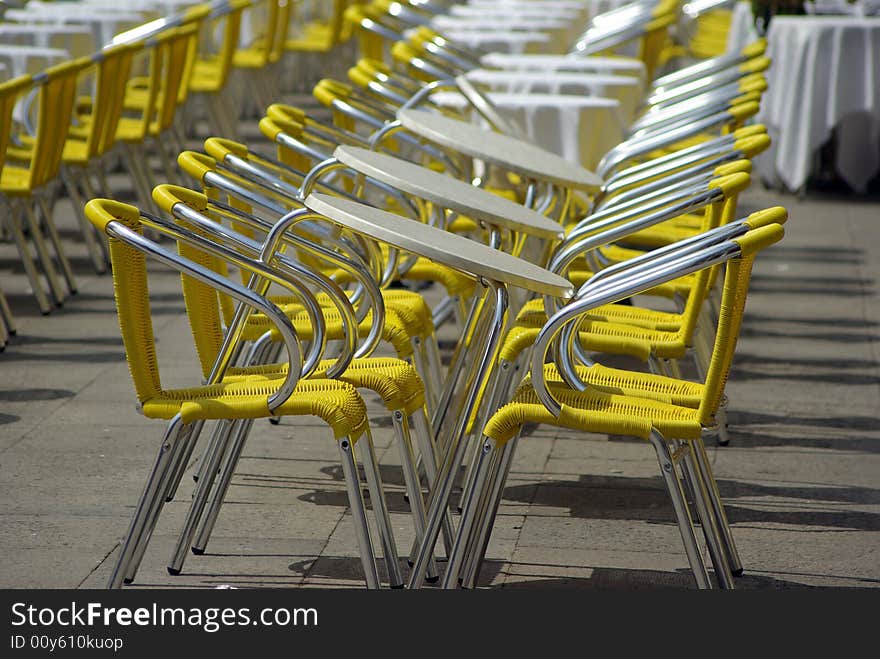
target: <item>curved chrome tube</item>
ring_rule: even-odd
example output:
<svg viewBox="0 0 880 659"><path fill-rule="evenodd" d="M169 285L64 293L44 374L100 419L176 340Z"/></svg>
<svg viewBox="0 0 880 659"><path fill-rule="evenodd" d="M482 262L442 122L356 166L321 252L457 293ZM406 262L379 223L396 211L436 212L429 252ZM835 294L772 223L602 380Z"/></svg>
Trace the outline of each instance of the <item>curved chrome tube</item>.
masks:
<svg viewBox="0 0 880 659"><path fill-rule="evenodd" d="M267 404L270 412L274 412L290 398L294 391L301 375L302 363L302 354L299 339L291 322L277 307L255 292L236 284L197 264L167 250L117 221L111 221L106 228L106 232L110 237L120 240L172 268L188 275L201 282L213 287L264 314L276 327L281 337L288 355L289 369L280 387L268 397Z"/></svg>
<svg viewBox="0 0 880 659"><path fill-rule="evenodd" d="M726 241L718 245L688 255L671 263L665 263L639 277L625 276L618 280L611 278L589 295L567 305L551 317L541 330L535 342L530 364L533 389L541 402L555 417L561 414L562 406L551 393L544 378L543 365L552 342L566 324L578 321L580 316L597 307L627 298L666 282L727 260L739 254L739 244ZM576 373L568 372L565 377L571 377L574 382L579 381ZM561 371L573 365L569 363L558 364Z"/></svg>

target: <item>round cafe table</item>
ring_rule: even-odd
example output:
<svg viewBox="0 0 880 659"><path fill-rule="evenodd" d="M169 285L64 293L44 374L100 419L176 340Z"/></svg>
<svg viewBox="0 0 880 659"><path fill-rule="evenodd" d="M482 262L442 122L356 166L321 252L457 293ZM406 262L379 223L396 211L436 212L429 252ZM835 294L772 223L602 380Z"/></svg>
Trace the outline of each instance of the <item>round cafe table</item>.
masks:
<svg viewBox="0 0 880 659"><path fill-rule="evenodd" d="M560 224L526 207L462 181L410 162L388 155L353 146L338 146L333 154L335 158L352 169L404 192L487 224L512 231L545 239L561 239L564 230Z"/></svg>
<svg viewBox="0 0 880 659"><path fill-rule="evenodd" d="M548 183L567 190L598 191L604 182L594 173L568 161L560 156L535 145L513 137L490 131L473 124L424 111L407 109L398 112L397 117L403 127L422 138L470 157L478 159L522 176L530 180Z"/></svg>

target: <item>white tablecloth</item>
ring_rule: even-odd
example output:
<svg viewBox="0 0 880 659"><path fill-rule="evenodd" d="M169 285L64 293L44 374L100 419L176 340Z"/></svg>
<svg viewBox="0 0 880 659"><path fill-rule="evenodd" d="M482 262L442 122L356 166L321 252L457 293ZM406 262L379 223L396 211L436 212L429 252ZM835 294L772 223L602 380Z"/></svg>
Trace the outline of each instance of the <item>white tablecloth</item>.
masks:
<svg viewBox="0 0 880 659"><path fill-rule="evenodd" d="M489 98L503 115L525 129L527 136L538 145L588 169L593 169L604 154L623 139L624 127L620 121L620 106L616 99L572 95L489 93ZM440 105L465 110L468 106L464 98L456 92L442 92L432 95L432 99ZM472 115L473 121L482 121L475 111Z"/></svg>
<svg viewBox="0 0 880 659"><path fill-rule="evenodd" d="M99 48L94 39L93 32L89 26L81 25L18 24L5 23L0 25L0 44L35 46L45 48L61 48L67 51L75 58L95 52Z"/></svg>
<svg viewBox="0 0 880 659"><path fill-rule="evenodd" d="M548 94L580 95L598 97L613 98L619 102L621 114L620 120L628 125L632 122L641 98L641 82L640 78L606 73L576 72L518 71L504 71L477 69L466 74L467 78L476 83L487 86L494 91L522 94L531 94L535 93Z"/></svg>
<svg viewBox="0 0 880 659"><path fill-rule="evenodd" d="M581 25L570 20L550 17L537 18L529 17L522 18L511 16L500 18L496 16L488 17L461 17L437 16L431 20L431 27L441 34L446 34L472 30L482 32L508 31L515 32L539 32L547 34L551 42L560 42L567 47L581 32Z"/></svg>
<svg viewBox="0 0 880 659"><path fill-rule="evenodd" d="M474 48L480 48L488 51L518 54L533 52L553 52L558 54L565 49L565 44L554 43L551 35L545 32L537 31L483 30L445 30L442 35L453 41Z"/></svg>
<svg viewBox="0 0 880 659"><path fill-rule="evenodd" d="M536 8L542 8L549 13L558 10L576 10L585 11L589 17L608 11L632 2L632 0L543 0L539 1L517 0L469 0L468 6L491 9L505 7L530 10Z"/></svg>
<svg viewBox="0 0 880 659"><path fill-rule="evenodd" d="M645 67L641 61L633 58L592 56L586 57L559 55L542 55L538 54L516 55L497 53L490 53L481 58L481 64L486 67L509 71L537 71L610 73L617 75L625 75L638 78L643 81L645 77Z"/></svg>
<svg viewBox="0 0 880 659"><path fill-rule="evenodd" d="M81 24L91 26L97 43L106 44L111 42L113 37L116 33L143 23L145 19L141 13L126 11L118 12L76 5L65 6L61 3L57 3L57 8L51 11L47 10L35 10L31 8L7 11L4 16L8 19L24 22L29 22L49 24Z"/></svg>
<svg viewBox="0 0 880 659"><path fill-rule="evenodd" d="M7 70L10 78L26 74L32 75L41 71L47 67L70 59L70 54L66 49L48 48L36 46L7 44L2 44L0 48L0 60L8 65Z"/></svg>
<svg viewBox="0 0 880 659"><path fill-rule="evenodd" d="M880 18L847 17L777 16L771 20L768 35L768 53L773 63L768 72L768 88L757 120L767 125L773 144L756 162L760 174L768 181L780 181L790 190L799 190L807 181L815 153L837 127L838 133L835 167L838 174L856 191L863 192L867 184L880 170Z"/></svg>

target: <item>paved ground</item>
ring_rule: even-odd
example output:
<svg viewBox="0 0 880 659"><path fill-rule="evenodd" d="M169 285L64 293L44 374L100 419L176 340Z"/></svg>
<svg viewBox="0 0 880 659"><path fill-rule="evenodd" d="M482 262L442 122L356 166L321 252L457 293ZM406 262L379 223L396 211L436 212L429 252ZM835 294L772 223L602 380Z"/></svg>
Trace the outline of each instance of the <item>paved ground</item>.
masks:
<svg viewBox="0 0 880 659"><path fill-rule="evenodd" d="M735 367L729 387L732 446L709 450L748 573L737 582L743 588L871 587L880 585L880 370L880 199L814 194L801 199L755 188L741 199L743 213L780 202L791 210L787 238L758 261ZM0 276L19 323L19 333L0 357L0 569L0 587L102 587L162 433L162 424L138 416L115 317L110 276L94 277L74 231L69 204L61 200L58 215L80 282L80 293L48 318L38 315L11 245L0 243ZM692 585L652 450L643 442L543 428L533 429L521 443L494 533L481 583L491 587L655 588ZM163 568L190 497L190 478L162 518L137 581L144 587L289 586L360 586L360 572L335 445L320 424L285 419L278 428L258 422L205 557L190 556L183 575L170 578ZM197 378L177 276L156 268L151 282L154 322L167 386L194 384ZM367 398L400 548L409 548L411 536L401 477L386 412L373 398Z"/></svg>

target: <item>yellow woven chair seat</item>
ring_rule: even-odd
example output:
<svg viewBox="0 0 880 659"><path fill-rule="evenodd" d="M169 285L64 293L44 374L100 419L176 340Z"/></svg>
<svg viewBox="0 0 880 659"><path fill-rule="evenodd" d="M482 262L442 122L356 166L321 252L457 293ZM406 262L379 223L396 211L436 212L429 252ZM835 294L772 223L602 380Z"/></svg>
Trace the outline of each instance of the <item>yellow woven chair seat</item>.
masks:
<svg viewBox="0 0 880 659"><path fill-rule="evenodd" d="M189 89L194 92L211 93L220 91L223 87L224 79L222 63L219 59L208 59L206 60L199 60L194 63L191 77L189 83Z"/></svg>
<svg viewBox="0 0 880 659"><path fill-rule="evenodd" d="M471 218L464 216L458 216L446 225L448 231L459 234L469 234L479 230L479 225Z"/></svg>
<svg viewBox="0 0 880 659"><path fill-rule="evenodd" d="M523 424L530 422L596 433L633 436L648 440L652 428L656 428L664 436L681 440L700 439L702 427L699 417L699 410L634 396L615 394L592 388L584 392L579 392L551 384L550 390L563 406L559 417L554 417L540 401L530 385L524 385L516 394L512 402L499 409L491 418L484 429L484 434L500 444L505 443L517 435Z"/></svg>
<svg viewBox="0 0 880 659"><path fill-rule="evenodd" d="M581 330L578 334L579 340L584 349L595 352L631 356L646 362L652 353L653 345L651 341L642 338L610 335L594 334ZM506 333L500 352L500 358L510 362L516 360L521 353L532 346L540 331L541 327L530 327L514 326Z"/></svg>
<svg viewBox="0 0 880 659"><path fill-rule="evenodd" d="M437 282L443 286L449 296L460 295L468 298L472 293L475 287L475 281L465 275L446 266L436 263L424 258L419 258L411 268L405 273L404 280Z"/></svg>
<svg viewBox="0 0 880 659"><path fill-rule="evenodd" d="M637 245L651 248L662 247L678 241L692 237L699 229L695 229L691 227L673 224L664 222L633 233L622 239L621 242L627 245Z"/></svg>
<svg viewBox="0 0 880 659"><path fill-rule="evenodd" d="M410 337L426 337L431 335L434 331L432 311L420 294L412 291L397 289L388 289L380 291L386 308L386 316L389 311L393 312ZM316 299L326 309L336 309L334 303L324 294L319 294ZM290 305L299 303L296 299L291 297L273 297L273 302Z"/></svg>
<svg viewBox="0 0 880 659"><path fill-rule="evenodd" d="M9 195L25 195L30 194L31 190L30 183L30 173L29 169L18 167L7 163L3 167L0 177L0 192Z"/></svg>
<svg viewBox="0 0 880 659"><path fill-rule="evenodd" d="M633 396L650 399L669 404L693 408L699 407L703 398L705 388L703 384L664 376L608 367L597 363L592 366L577 365L576 369L582 380L589 385L603 389L610 393ZM555 364L549 363L544 366L545 381L562 383L562 379Z"/></svg>
<svg viewBox="0 0 880 659"><path fill-rule="evenodd" d="M142 120L125 117L121 117L117 126L116 139L121 141L130 142L139 142L143 140L144 136L144 129Z"/></svg>
<svg viewBox="0 0 880 659"><path fill-rule="evenodd" d="M7 147L6 155L6 159L28 161L32 158L33 148L32 140L27 139L28 136L23 136L24 138L23 143L19 145L11 145Z"/></svg>
<svg viewBox="0 0 880 659"><path fill-rule="evenodd" d="M256 42L247 48L236 50L233 57L233 66L237 68L264 68L268 63L268 55L265 49L259 42Z"/></svg>
<svg viewBox="0 0 880 659"><path fill-rule="evenodd" d="M304 25L301 34L290 37L285 40L285 50L315 52L327 52L333 48L333 34L330 24L315 22Z"/></svg>
<svg viewBox="0 0 880 659"><path fill-rule="evenodd" d="M199 420L265 418L275 414L279 416L317 416L331 426L337 439L348 437L358 437L369 427L365 404L353 386L334 380L309 379L300 381L291 397L275 411L268 408L268 396L278 389L282 381L249 377L239 381L185 389L162 390L158 395L141 402L142 413L149 418L169 419L180 412L184 424Z"/></svg>
<svg viewBox="0 0 880 659"><path fill-rule="evenodd" d="M380 395L388 411L402 411L405 415L410 415L423 407L425 402L423 383L414 367L406 361L393 358L364 358L352 360L347 370L337 379L358 388L368 389ZM255 378L276 379L285 375L289 369L286 363L229 369L224 381L238 381L243 378ZM334 364L334 360L325 360L319 364L315 377L322 378L326 376L326 371Z"/></svg>
<svg viewBox="0 0 880 659"><path fill-rule="evenodd" d="M681 314L619 304L607 304L590 311L588 317L596 320L628 324L649 329L664 331L677 331L681 324ZM544 310L543 299L537 298L526 303L517 316L516 321L518 325L533 327L541 327L548 321Z"/></svg>
<svg viewBox="0 0 880 659"><path fill-rule="evenodd" d="M68 164L79 164L84 165L89 162L88 146L86 142L78 139L73 139L69 136L65 142L62 157L63 161Z"/></svg>
<svg viewBox="0 0 880 659"><path fill-rule="evenodd" d="M412 355L413 349L411 343L411 338L426 336L420 332L421 324L406 313L386 308L385 321L381 338L392 345L399 358L406 358ZM313 336L313 327L309 316L299 303L288 304L274 297L273 302L289 317L295 328L299 337L303 340L310 340ZM242 335L242 340L255 341L267 332L272 332L273 340L280 340L272 323L263 314L252 314L249 318ZM345 329L341 316L335 308L325 307L323 311L326 324L327 339L334 340L345 338ZM369 331L372 316L371 312L358 326L359 336L364 337Z"/></svg>
<svg viewBox="0 0 880 659"><path fill-rule="evenodd" d="M443 286L449 296L457 295L470 296L474 290L475 284L474 280L446 266L435 263L420 256L401 279L405 281L428 282L436 282ZM353 279L349 274L343 271L334 271L326 273L342 284L352 283Z"/></svg>

